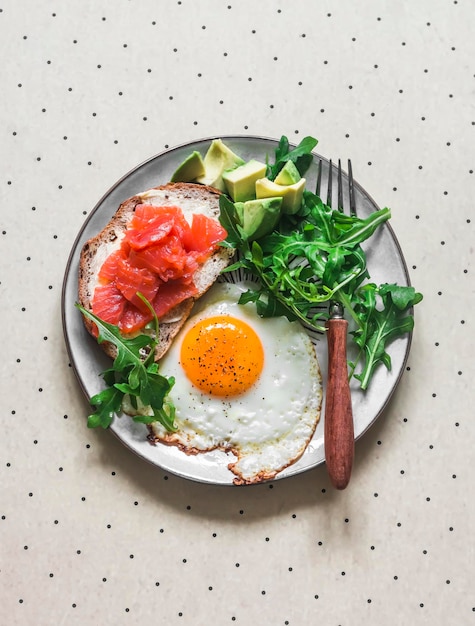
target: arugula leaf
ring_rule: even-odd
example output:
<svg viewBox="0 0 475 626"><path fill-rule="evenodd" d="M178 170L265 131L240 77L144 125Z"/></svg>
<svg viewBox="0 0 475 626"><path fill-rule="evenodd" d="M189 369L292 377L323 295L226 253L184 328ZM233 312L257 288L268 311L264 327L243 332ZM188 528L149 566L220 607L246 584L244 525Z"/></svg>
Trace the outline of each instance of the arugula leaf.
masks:
<svg viewBox="0 0 475 626"><path fill-rule="evenodd" d="M91 398L90 403L94 406L96 410L93 414L89 415L87 424L89 428L101 427L105 429L109 427L115 414L120 411L123 395L119 390L113 386L105 389Z"/></svg>
<svg viewBox="0 0 475 626"><path fill-rule="evenodd" d="M113 366L115 370L119 370L130 364L134 364L140 356L140 351L152 342L152 337L145 335L139 335L131 339L124 340L117 326L112 325L104 322L84 309L83 313L94 321L98 328L99 334L97 339L98 343L109 342L114 344L118 349L117 356Z"/></svg>
<svg viewBox="0 0 475 626"><path fill-rule="evenodd" d="M228 246L235 248L239 248L247 238L241 226L238 213L234 204L225 194L221 194L219 198L219 203L220 211L219 220L224 229L227 231L227 237L224 243Z"/></svg>
<svg viewBox="0 0 475 626"><path fill-rule="evenodd" d="M155 338L149 335L142 334L132 338L124 338L117 326L107 323L77 303L76 306L82 314L94 322L98 329L98 342L110 341L117 349L117 355L111 368L104 371L102 375L108 387L91 398L90 403L96 409L88 418L88 427L92 428L99 427L106 428L110 426L114 417L124 406L124 400L127 396L134 407L141 405L145 410L131 417L137 422L150 423L158 421L169 431L177 430L174 421L175 412L168 395L175 381L173 377L167 378L159 373L158 364L153 361L154 350L157 344L158 330L158 321L151 305L141 293L136 294L141 298L154 314L155 326Z"/></svg>
<svg viewBox="0 0 475 626"><path fill-rule="evenodd" d="M276 162L280 162L282 160L288 155L289 151L289 147L290 147L288 138L283 134L280 139L277 147L275 151L275 158Z"/></svg>
<svg viewBox="0 0 475 626"><path fill-rule="evenodd" d="M365 362L361 373L354 375L360 382L362 389L366 389L377 365L382 362L387 369L391 370L391 359L386 350L386 345L394 339L412 331L414 324L414 316L408 312L413 306L422 300L422 294L416 292L412 286L401 286L394 284L385 284L378 287L373 284L367 284L361 292L360 300L355 307L356 313L362 322L360 328L353 332L354 340L360 349ZM377 295L381 301L383 308L377 308L378 300Z"/></svg>
<svg viewBox="0 0 475 626"><path fill-rule="evenodd" d="M293 161L302 177L310 166L313 160L312 151L318 143L316 139L310 136L303 138L295 148L291 149L287 136L282 136L275 151L275 161L273 165L268 165L267 172L267 176L270 180L274 180L282 168L288 160Z"/></svg>

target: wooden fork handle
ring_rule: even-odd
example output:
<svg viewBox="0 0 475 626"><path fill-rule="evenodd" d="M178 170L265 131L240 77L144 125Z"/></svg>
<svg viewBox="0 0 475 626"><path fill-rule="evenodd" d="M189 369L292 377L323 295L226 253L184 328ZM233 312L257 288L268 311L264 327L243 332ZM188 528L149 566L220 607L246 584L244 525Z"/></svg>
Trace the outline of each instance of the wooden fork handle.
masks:
<svg viewBox="0 0 475 626"><path fill-rule="evenodd" d="M334 487L338 489L345 489L349 482L351 474L354 456L354 429L351 397L348 378L347 355L346 347L348 322L344 319L328 319L327 324L328 364L328 376L326 392L324 433L324 441L326 464L330 479Z"/></svg>

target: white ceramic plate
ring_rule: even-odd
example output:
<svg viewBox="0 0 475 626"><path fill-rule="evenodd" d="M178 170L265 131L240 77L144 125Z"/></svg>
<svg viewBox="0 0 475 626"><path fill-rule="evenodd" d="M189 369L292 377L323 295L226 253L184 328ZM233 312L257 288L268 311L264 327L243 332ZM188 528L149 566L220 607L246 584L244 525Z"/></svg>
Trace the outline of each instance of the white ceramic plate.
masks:
<svg viewBox="0 0 475 626"><path fill-rule="evenodd" d="M86 240L95 235L105 226L122 202L137 193L167 182L178 165L195 149L204 155L213 137L175 147L153 157L135 168L118 181L99 201L85 222L74 243L65 272L62 297L62 314L64 334L71 363L84 393L88 399L104 387L100 373L111 364L95 341L85 330L80 313L74 305L77 300L78 263L81 249ZM232 485L234 476L226 467L233 456L217 451L191 456L185 454L175 447L161 444L151 445L147 439L147 427L125 416L115 419L110 429L124 444L141 457L165 470L185 478L212 484ZM408 357L411 340L410 334L394 341L389 347L392 363L391 372L383 366L377 369L368 391L364 392L358 389L356 380L352 385L355 437L360 438L381 414L398 384ZM407 268L399 245L390 224L385 223L372 238L366 249L370 279L378 284L385 282L409 285L409 278ZM224 142L246 161L252 157L265 162L267 155L272 163L277 140L248 136L221 136ZM277 475L278 479L301 473L324 462L323 427L323 408L322 417L312 440L303 456L294 464ZM355 182L355 190L358 215L364 217L378 208L372 198ZM308 188L313 190L316 180L318 159L323 159L323 189L326 189L326 176L329 166L328 160L315 153L314 163L306 175ZM315 343L325 387L327 353L325 337L320 336Z"/></svg>

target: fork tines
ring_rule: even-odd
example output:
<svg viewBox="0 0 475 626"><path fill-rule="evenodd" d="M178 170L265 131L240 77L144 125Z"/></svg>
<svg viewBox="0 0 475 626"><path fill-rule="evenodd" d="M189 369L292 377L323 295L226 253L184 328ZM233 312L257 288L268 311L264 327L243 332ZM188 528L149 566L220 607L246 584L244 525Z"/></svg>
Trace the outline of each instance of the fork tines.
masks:
<svg viewBox="0 0 475 626"><path fill-rule="evenodd" d="M349 207L350 215L355 216L356 214L356 205L351 160L348 158L348 173ZM343 177L341 163L341 159L338 160L337 177L337 202L338 210L343 211L344 209L344 196ZM333 166L332 160L330 158L329 162L327 180L327 193L326 204L330 207L332 206ZM316 187L316 195L321 196L323 162L320 158L318 166L318 171Z"/></svg>
<svg viewBox="0 0 475 626"><path fill-rule="evenodd" d="M356 216L356 205L354 185L351 160L348 158L348 173L349 193L350 215Z"/></svg>

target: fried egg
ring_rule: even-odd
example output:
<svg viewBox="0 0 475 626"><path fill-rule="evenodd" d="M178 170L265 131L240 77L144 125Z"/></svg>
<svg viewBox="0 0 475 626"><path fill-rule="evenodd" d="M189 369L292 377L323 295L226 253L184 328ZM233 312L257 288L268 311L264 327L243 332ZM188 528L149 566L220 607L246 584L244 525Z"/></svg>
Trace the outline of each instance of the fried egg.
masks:
<svg viewBox="0 0 475 626"><path fill-rule="evenodd" d="M152 439L179 446L185 453L194 454L220 449L236 457L227 464L236 484L250 484L273 478L302 455L313 435L320 416L322 397L322 380L314 345L302 326L283 317L264 319L258 316L254 304L237 304L241 293L247 289L246 284L216 283L195 305L191 315L160 363L161 374L176 377L170 397L176 409L177 432L169 433L157 422L151 426Z"/></svg>

